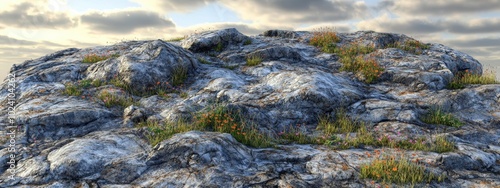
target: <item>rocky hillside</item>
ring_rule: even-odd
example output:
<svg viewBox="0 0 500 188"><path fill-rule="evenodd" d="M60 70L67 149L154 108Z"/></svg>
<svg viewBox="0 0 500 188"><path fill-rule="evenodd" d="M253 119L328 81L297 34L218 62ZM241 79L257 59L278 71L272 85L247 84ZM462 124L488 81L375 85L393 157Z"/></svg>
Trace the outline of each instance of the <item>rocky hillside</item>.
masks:
<svg viewBox="0 0 500 188"><path fill-rule="evenodd" d="M482 65L471 56L439 44L421 42L404 35L363 31L352 33L336 33L329 31L303 32L272 30L257 36L245 36L233 28L196 34L174 41L133 41L84 49L67 49L14 66L0 90L2 144L0 152L0 187L293 187L369 187L392 186L441 187L500 187L500 84L482 77Z"/></svg>

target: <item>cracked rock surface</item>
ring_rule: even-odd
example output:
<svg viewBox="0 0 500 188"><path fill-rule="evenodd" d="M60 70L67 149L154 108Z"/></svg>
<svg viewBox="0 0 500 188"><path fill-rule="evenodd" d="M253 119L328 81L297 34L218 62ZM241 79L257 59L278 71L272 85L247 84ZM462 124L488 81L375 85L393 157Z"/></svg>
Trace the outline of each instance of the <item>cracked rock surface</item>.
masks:
<svg viewBox="0 0 500 188"><path fill-rule="evenodd" d="M376 82L366 85L356 74L339 70L342 65L337 54L324 53L308 43L314 34L307 32L272 30L256 36L245 36L233 28L194 34L178 42L168 42L160 40L123 42L113 45L81 49L71 48L21 63L10 70L16 77L16 111L15 122L17 126L15 162L18 170L13 179L9 177L10 148L7 139L0 148L0 187L234 187L375 187L382 184L360 178L360 166L374 160L374 152L383 151L385 155L405 155L424 164L428 171L446 175L445 181L417 185L424 187L500 187L500 85L468 85L465 89L453 90L446 89L447 84L456 76L465 71L482 74L482 65L471 56L440 44L429 43L430 48L416 54L387 46L392 43L413 40L405 35L364 31L352 33L339 33L339 46L355 43L375 46L376 50L368 55L375 58L385 70ZM271 148L255 148L244 145L226 133L192 131L178 134L153 146L148 143L140 128L135 128L133 124L145 120L175 121L181 118L187 118L211 105L212 101L227 103L245 113L263 134L276 135L291 125L301 124L305 134L317 134L318 116L335 114L337 108L344 108L349 116L367 122L367 131L397 139L423 137L431 139L442 134L455 144L455 151L442 153L374 147L370 146L340 150L321 145L279 144ZM62 93L69 83L77 83L87 79L111 80L115 77L132 86L137 93L127 93L120 88L109 84L83 89L81 96L70 96ZM441 106L465 124L458 128L427 124L420 119L432 106ZM179 68L186 71L187 78L183 84L175 88L181 92L162 97L156 94L138 95L160 83L170 82ZM96 98L103 92L137 101L123 108L107 107L104 101ZM81 63L85 54L96 53L115 54L111 58L94 63ZM0 102L7 105L8 85L5 81L0 87ZM261 56L262 62L256 66L246 66L247 57ZM8 119L8 107L1 105L0 119ZM1 121L0 130L5 134L9 132L7 121Z"/></svg>

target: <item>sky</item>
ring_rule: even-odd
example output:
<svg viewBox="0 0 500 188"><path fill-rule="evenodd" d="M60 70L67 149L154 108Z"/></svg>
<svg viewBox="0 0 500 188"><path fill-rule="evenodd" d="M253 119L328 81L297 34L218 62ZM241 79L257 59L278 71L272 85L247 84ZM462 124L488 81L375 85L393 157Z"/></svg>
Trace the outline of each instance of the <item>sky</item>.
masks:
<svg viewBox="0 0 500 188"><path fill-rule="evenodd" d="M424 42L440 43L473 56L483 64L486 71L495 71L498 79L500 79L500 0L483 0L479 1L463 0L439 0L425 1L403 0L233 0L61 0L39 0L35 1L19 0L0 0L0 74L0 78L5 78L13 64L19 64L26 60L34 59L50 53L68 48L83 48L95 46L109 45L122 41L133 40L169 39L203 31L234 27L244 34L256 35L270 29L299 30L311 30L321 27L333 27L339 32L352 32L360 30L372 30L378 32L402 33Z"/></svg>

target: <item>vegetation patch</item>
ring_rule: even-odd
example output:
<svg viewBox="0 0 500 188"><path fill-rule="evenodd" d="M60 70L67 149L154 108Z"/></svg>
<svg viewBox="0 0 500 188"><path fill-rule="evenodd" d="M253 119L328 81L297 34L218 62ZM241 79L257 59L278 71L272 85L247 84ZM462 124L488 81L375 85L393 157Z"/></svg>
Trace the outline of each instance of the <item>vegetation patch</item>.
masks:
<svg viewBox="0 0 500 188"><path fill-rule="evenodd" d="M249 66L256 66L260 64L261 64L262 60L262 58L261 57L257 55L255 55L248 57L246 60L246 65Z"/></svg>
<svg viewBox="0 0 500 188"><path fill-rule="evenodd" d="M231 134L235 139L244 144L250 146L259 148L260 147L269 147L273 146L271 137L266 136L262 134L257 130L256 126L247 121L243 119L241 112L233 110L230 110L227 106L219 105L204 113L199 114L196 118L194 124L207 130Z"/></svg>
<svg viewBox="0 0 500 188"><path fill-rule="evenodd" d="M248 39L244 41L243 45L248 45L252 44L252 40L250 39Z"/></svg>
<svg viewBox="0 0 500 188"><path fill-rule="evenodd" d="M441 182L445 179L445 175L438 175L430 172L426 170L425 166L412 162L404 158L400 158L398 159L393 156L391 157L384 157L380 159L376 159L369 164L365 164L360 167L360 178L367 178L383 182L384 183L407 184L414 185L420 183L429 183L433 181Z"/></svg>
<svg viewBox="0 0 500 188"><path fill-rule="evenodd" d="M176 37L165 40L168 42L178 42L183 40L187 37L185 36L181 36L183 37Z"/></svg>
<svg viewBox="0 0 500 188"><path fill-rule="evenodd" d="M172 122L160 123L156 121L146 121L136 124L136 127L147 127L148 131L149 132L145 135L149 143L153 146L157 145L158 144L162 141L171 138L174 134L186 132L194 130L202 130L202 129L191 124L183 120L180 120L176 122Z"/></svg>
<svg viewBox="0 0 500 188"><path fill-rule="evenodd" d="M396 42L390 45L386 46L388 48L397 48L407 52L419 55L422 54L423 51L429 49L430 47L430 46L417 40L408 40L403 43L399 42Z"/></svg>
<svg viewBox="0 0 500 188"><path fill-rule="evenodd" d="M460 127L465 123L462 122L451 114L444 111L440 108L438 107L434 107L429 110L429 111L422 119L423 122L430 124L437 124L455 127L459 128Z"/></svg>
<svg viewBox="0 0 500 188"><path fill-rule="evenodd" d="M303 139L301 141L305 140L310 142L302 142L305 143L330 145L337 149L357 148L370 145L372 146L383 147L397 148L411 150L432 151L440 153L452 151L455 149L454 144L442 136L437 137L434 141L427 142L425 138L408 138L396 140L388 136L383 135L378 137L367 130L365 122L354 120L347 116L346 111L342 109L337 110L335 118L329 118L328 116L320 117L317 130L322 130L324 135L320 137ZM337 135L335 134L342 134L344 137ZM306 137L307 135L301 136Z"/></svg>
<svg viewBox="0 0 500 188"><path fill-rule="evenodd" d="M171 78L173 87L174 86L178 86L182 85L187 78L187 75L188 71L187 67L185 67L181 65L174 67L172 72L172 76Z"/></svg>
<svg viewBox="0 0 500 188"><path fill-rule="evenodd" d="M203 64L212 64L210 62L203 58L198 58L198 61Z"/></svg>
<svg viewBox="0 0 500 188"><path fill-rule="evenodd" d="M486 75L473 74L467 70L466 71L458 73L448 85L448 89L461 89L465 88L466 85L471 84L479 84L483 85L490 84L499 84L500 82L496 81L496 77L494 73L492 72L485 74Z"/></svg>
<svg viewBox="0 0 500 188"><path fill-rule="evenodd" d="M332 28L320 28L315 31L313 31L313 36L310 40L310 45L317 47L322 51L326 53L335 53L337 52L337 48L336 43L340 42L340 38L337 36L337 32Z"/></svg>
<svg viewBox="0 0 500 188"><path fill-rule="evenodd" d="M79 96L82 94L83 90L92 87L98 87L102 85L102 84L99 79L98 81L94 80L86 79L84 80L80 80L75 84L69 83L65 84L65 89L62 93L66 95L75 96Z"/></svg>
<svg viewBox="0 0 500 188"><path fill-rule="evenodd" d="M369 46L351 45L353 46L348 46L344 47L339 50L340 61L342 64L341 71L356 72L362 74L366 83L372 83L378 79L381 75L384 70L376 61L374 58L365 58L364 55L373 52L376 48Z"/></svg>
<svg viewBox="0 0 500 188"><path fill-rule="evenodd" d="M106 91L99 93L98 98L101 99L103 101L105 106L109 108L112 107L119 106L123 108L125 108L131 105L132 105L136 104L132 98L128 98L114 95Z"/></svg>
<svg viewBox="0 0 500 188"><path fill-rule="evenodd" d="M215 51L218 52L222 52L223 51L225 47L223 43L221 42L219 42L215 48Z"/></svg>
<svg viewBox="0 0 500 188"><path fill-rule="evenodd" d="M147 127L150 132L147 137L150 144L155 145L175 134L194 130L205 131L212 131L231 134L236 140L243 144L253 147L271 147L275 145L272 142L273 139L260 133L255 126L245 121L239 111L230 110L227 106L219 105L205 112L197 114L192 122L188 122L184 120L172 123L172 122L163 123L163 124L157 122L151 121L142 122L136 125L136 127Z"/></svg>
<svg viewBox="0 0 500 188"><path fill-rule="evenodd" d="M101 55L94 53L90 54L88 54L83 57L82 62L83 63L94 63L105 60L110 58L114 58L119 57L119 54L117 53L115 54Z"/></svg>

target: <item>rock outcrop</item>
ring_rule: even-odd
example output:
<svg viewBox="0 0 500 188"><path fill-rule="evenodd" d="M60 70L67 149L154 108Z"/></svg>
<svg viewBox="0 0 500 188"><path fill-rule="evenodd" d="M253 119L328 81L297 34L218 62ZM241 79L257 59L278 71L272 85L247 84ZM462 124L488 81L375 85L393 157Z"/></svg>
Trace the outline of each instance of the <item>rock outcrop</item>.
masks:
<svg viewBox="0 0 500 188"><path fill-rule="evenodd" d="M427 48L416 53L397 48L390 45L414 40L404 35L366 31L351 33L339 33L339 47L357 44L373 46L376 50L365 55L375 59L384 70L375 82L367 84L356 73L341 71L342 64L339 60L339 54L323 52L308 43L314 35L309 32L271 30L257 36L246 36L234 29L197 33L175 43L159 40L122 42L114 45L80 49L68 49L19 64L11 69L11 73L16 75L16 112L14 116L8 115L9 84L6 80L1 86L0 99L2 103L0 129L6 139L0 147L0 187L376 187L387 183L361 177L360 168L381 156L403 156L424 166L427 172L443 175L444 180L415 184L424 187L500 187L500 85L468 85L464 89L452 90L446 88L455 76L465 73L482 74L482 65L471 56L439 44L429 43ZM298 134L321 138L321 130L317 129L319 117L334 117L343 108L348 117L364 122L367 130L377 136L398 140L424 138L433 141L442 136L453 143L455 150L442 152L375 145L362 145L340 149L336 145L334 137L326 144L274 142L274 147L256 148L240 143L232 134L207 131L191 131L179 133L152 146L147 138L156 131L136 125L146 122L165 122L196 121L197 115L215 104L225 104L241 113L246 122L251 122L257 133L276 138L293 127ZM427 123L421 119L437 105L463 123L462 127L451 127ZM90 53L107 58L90 64L82 62ZM17 126L14 142L7 135L11 125ZM259 60L256 66L247 66L247 61L255 57ZM9 161L15 161L16 173L11 174ZM13 117L13 124L6 120Z"/></svg>

